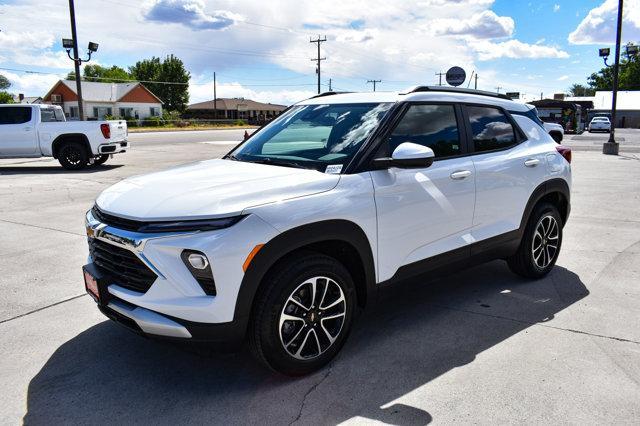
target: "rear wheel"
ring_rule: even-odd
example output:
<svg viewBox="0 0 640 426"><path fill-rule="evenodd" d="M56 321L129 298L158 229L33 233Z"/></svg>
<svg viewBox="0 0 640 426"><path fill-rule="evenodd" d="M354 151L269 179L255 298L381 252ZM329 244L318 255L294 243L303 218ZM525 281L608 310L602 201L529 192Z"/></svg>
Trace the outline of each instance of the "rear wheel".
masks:
<svg viewBox="0 0 640 426"><path fill-rule="evenodd" d="M85 167L88 162L88 154L86 148L81 143L75 142L68 142L63 145L58 152L58 160L63 167L68 170L79 170Z"/></svg>
<svg viewBox="0 0 640 426"><path fill-rule="evenodd" d="M332 360L342 347L350 330L355 304L355 289L351 276L344 266L335 259L321 254L309 253L293 257L276 269L266 280L264 290L256 299L249 340L252 351L260 361L272 369L283 374L295 376L307 374L319 369Z"/></svg>
<svg viewBox="0 0 640 426"><path fill-rule="evenodd" d="M542 203L535 208L525 229L524 234L517 252L507 260L508 265L512 272L528 278L540 278L546 275L554 266L560 251L562 240L562 220L557 208L553 205L548 203Z"/></svg>

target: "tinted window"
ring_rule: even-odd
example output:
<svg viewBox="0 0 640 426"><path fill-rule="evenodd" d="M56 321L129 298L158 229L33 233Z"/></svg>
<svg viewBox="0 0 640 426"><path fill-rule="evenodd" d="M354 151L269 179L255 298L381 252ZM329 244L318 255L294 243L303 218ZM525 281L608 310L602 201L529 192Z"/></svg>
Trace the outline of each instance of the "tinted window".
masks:
<svg viewBox="0 0 640 426"><path fill-rule="evenodd" d="M514 144L516 139L514 129L506 116L499 109L488 107L473 107L471 106L467 108L473 136L474 148L476 152L489 151L508 147Z"/></svg>
<svg viewBox="0 0 640 426"><path fill-rule="evenodd" d="M389 144L389 150L390 154L397 146L405 142L411 142L431 148L434 152L436 157L447 157L461 154L461 146L454 107L450 105L413 105L408 110L390 137Z"/></svg>
<svg viewBox="0 0 640 426"><path fill-rule="evenodd" d="M0 125L5 124L22 124L27 123L31 121L32 113L31 107L2 107L0 110Z"/></svg>

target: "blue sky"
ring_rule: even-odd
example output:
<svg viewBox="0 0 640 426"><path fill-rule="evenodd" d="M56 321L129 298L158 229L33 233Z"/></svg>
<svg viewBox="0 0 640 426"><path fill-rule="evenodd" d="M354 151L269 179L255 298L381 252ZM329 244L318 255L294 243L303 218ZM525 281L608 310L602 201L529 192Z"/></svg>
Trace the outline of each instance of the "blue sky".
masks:
<svg viewBox="0 0 640 426"><path fill-rule="evenodd" d="M323 44L323 89L328 89L328 78L332 79L334 89L357 91L372 90L367 79L382 79L377 90L399 90L411 85L437 83L436 72L458 65L479 75L479 88L487 90L518 91L532 98L564 91L573 83L585 83L588 75L602 67L596 49L612 42L617 0L555 1L459 0L423 0L390 2L385 0L318 1L296 0L245 1L221 0L146 0L138 3L125 0L83 0L76 2L80 46L85 46L89 40L101 43L94 63L127 67L140 59L172 53L183 59L192 76L190 94L193 102L212 98L212 72L217 71L219 97L242 96L259 100L289 104L315 93L315 45L309 43L310 37L326 34L328 41ZM70 35L67 1L0 0L0 69L13 83L12 92L43 96L55 81L71 69L71 63L60 46L60 39ZM640 41L640 0L626 0L624 40ZM42 74L26 73L20 70L36 71Z"/></svg>

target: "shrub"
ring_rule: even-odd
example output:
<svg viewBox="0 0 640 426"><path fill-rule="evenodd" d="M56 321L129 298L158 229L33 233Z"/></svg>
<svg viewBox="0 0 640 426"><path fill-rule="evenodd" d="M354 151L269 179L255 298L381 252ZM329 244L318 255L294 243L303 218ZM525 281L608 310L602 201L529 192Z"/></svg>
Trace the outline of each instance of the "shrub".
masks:
<svg viewBox="0 0 640 426"><path fill-rule="evenodd" d="M142 121L142 126L149 127L161 127L165 125L166 124L165 120L161 117L148 117Z"/></svg>
<svg viewBox="0 0 640 426"><path fill-rule="evenodd" d="M239 119L234 122L234 125L239 126L246 126L246 122L243 120Z"/></svg>

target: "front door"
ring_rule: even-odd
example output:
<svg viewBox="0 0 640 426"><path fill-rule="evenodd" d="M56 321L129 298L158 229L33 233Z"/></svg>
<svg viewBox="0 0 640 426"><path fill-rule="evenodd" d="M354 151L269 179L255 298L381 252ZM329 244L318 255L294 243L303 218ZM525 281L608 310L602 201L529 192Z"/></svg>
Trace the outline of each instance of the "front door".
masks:
<svg viewBox="0 0 640 426"><path fill-rule="evenodd" d="M461 123L461 109L451 104L414 104L409 107L389 138L380 149L377 156L389 156L398 145L404 142L411 142L430 147L435 152L435 161L429 168L422 168L377 170L371 172L374 189L378 220L378 273L380 282L389 279L403 266L411 265L436 255L466 246L471 242L470 231L474 212L475 194L475 172L472 160L465 156L464 138Z"/></svg>
<svg viewBox="0 0 640 426"><path fill-rule="evenodd" d="M38 138L35 126L36 120L31 106L11 106L9 107L0 107L0 156L5 157L9 157L22 156L26 157L33 156L38 154Z"/></svg>

